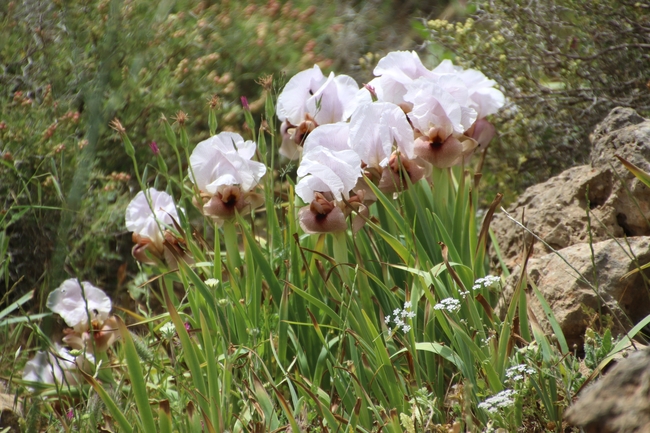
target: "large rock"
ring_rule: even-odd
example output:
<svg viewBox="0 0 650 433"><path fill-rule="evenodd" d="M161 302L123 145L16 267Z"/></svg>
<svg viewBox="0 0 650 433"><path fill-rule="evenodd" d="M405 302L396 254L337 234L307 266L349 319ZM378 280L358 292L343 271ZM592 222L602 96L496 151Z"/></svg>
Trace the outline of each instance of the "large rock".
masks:
<svg viewBox="0 0 650 433"><path fill-rule="evenodd" d="M650 225L646 222L650 217L650 190L627 171L614 155L618 155L650 172L650 120L643 119L633 110L626 108L615 108L595 130L591 137L593 145L590 165L574 167L547 181L529 188L507 210L520 221L523 212L526 226L536 234L552 248L557 250L588 241L591 230L592 241L597 242L614 237L650 235ZM497 214L492 225L498 240L506 264L512 269L519 261L524 242L529 236L503 214ZM538 241L533 255L539 257L551 252L550 248ZM589 231L587 211L591 220L591 229Z"/></svg>
<svg viewBox="0 0 650 433"><path fill-rule="evenodd" d="M602 379L581 393L577 402L566 411L565 418L571 424L579 427L586 433L650 433L650 352L646 349L637 352L620 362Z"/></svg>
<svg viewBox="0 0 650 433"><path fill-rule="evenodd" d="M621 278L628 272L637 268L637 263L642 264L650 262L650 237L632 237L626 241L614 239L593 243L593 262L590 245L586 243L577 244L560 250L561 257L554 253L530 259L527 268L529 278L537 286L552 309L570 347L577 343L579 348L586 329L594 318L593 312L611 313L614 317L613 326L614 335L623 333L633 325L650 314L650 290L644 283L643 276L638 273L624 279ZM541 306L535 295L530 292L528 302L539 321L549 334L553 332ZM504 299L510 299L513 291L516 278L519 274L519 267L516 267L504 290ZM503 303L497 308L501 313L506 307ZM598 295L593 288L598 288Z"/></svg>

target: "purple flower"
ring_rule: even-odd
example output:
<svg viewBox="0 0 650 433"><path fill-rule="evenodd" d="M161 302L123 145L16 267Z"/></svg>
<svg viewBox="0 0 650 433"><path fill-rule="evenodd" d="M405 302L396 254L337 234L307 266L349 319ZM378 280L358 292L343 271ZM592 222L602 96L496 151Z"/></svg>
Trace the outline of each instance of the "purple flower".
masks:
<svg viewBox="0 0 650 433"><path fill-rule="evenodd" d="M249 111L250 111L250 107L246 96L241 96L241 102L244 110Z"/></svg>
<svg viewBox="0 0 650 433"><path fill-rule="evenodd" d="M160 150L155 141L152 141L149 145L154 155L158 155L160 152Z"/></svg>

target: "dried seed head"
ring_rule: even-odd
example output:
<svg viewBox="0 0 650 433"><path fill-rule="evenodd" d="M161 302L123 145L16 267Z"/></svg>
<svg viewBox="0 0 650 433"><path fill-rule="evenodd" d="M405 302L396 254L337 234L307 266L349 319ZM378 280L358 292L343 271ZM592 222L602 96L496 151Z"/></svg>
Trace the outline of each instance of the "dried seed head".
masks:
<svg viewBox="0 0 650 433"><path fill-rule="evenodd" d="M186 122L189 118L189 116L181 110L179 110L174 117L172 117L178 125L183 126L184 126Z"/></svg>
<svg viewBox="0 0 650 433"><path fill-rule="evenodd" d="M265 75L259 78L256 82L258 84L263 87L263 89L270 92L272 90L273 80L273 75L271 74L269 75Z"/></svg>
<svg viewBox="0 0 650 433"><path fill-rule="evenodd" d="M213 94L208 100L208 104L210 109L214 110L220 107L221 105L221 101L218 95L217 94Z"/></svg>
<svg viewBox="0 0 650 433"><path fill-rule="evenodd" d="M109 126L119 134L122 136L126 135L126 131L122 124L121 123L118 118L114 118L109 124Z"/></svg>

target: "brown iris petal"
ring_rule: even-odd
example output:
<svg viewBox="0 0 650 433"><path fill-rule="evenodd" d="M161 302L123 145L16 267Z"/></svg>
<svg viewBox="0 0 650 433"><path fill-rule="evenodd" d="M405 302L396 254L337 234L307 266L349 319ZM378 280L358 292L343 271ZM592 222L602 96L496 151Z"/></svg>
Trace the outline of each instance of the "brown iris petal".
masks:
<svg viewBox="0 0 650 433"><path fill-rule="evenodd" d="M464 157L470 155L478 144L474 139L463 135L459 136L450 135L446 136L442 131L435 128L432 128L428 135L418 137L415 141L415 154L436 167L441 168L447 168L461 163Z"/></svg>
<svg viewBox="0 0 650 433"><path fill-rule="evenodd" d="M395 153L390 156L388 166L382 171L382 176L378 184L378 188L385 193L390 193L402 191L408 188L409 183L406 179L410 179L410 183L414 183L420 180L425 175L425 170L414 161L406 159Z"/></svg>
<svg viewBox="0 0 650 433"><path fill-rule="evenodd" d="M298 217L301 228L307 233L328 233L344 231L347 227L346 216L340 207L335 204L335 202L327 200L323 194L316 192L315 197L309 205L299 209Z"/></svg>

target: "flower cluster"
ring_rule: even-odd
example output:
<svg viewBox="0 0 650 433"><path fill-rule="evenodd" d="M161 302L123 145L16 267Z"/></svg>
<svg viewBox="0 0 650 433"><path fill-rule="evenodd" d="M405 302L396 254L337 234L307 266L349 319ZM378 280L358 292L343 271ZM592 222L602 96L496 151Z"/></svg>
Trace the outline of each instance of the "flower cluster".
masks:
<svg viewBox="0 0 650 433"><path fill-rule="evenodd" d="M48 308L61 316L69 328L65 329L62 341L67 347L55 344L52 352L38 352L34 358L27 362L23 374L23 380L48 384L62 383L75 384L79 383L78 369L88 370L95 361L94 355L106 351L118 337L116 330L117 326L117 321L115 317L110 315L112 304L110 298L100 289L87 282L79 283L78 279L68 279L49 295L47 302Z"/></svg>
<svg viewBox="0 0 650 433"><path fill-rule="evenodd" d="M211 217L218 225L234 218L237 212L242 213L249 212L264 204L263 196L254 191L266 171L266 166L262 163L252 160L257 151L257 144L249 139L245 141L241 135L231 132L222 132L196 145L190 157L189 178L198 190L193 202L204 215ZM127 207L125 219L127 229L133 232L134 247L132 252L134 257L142 263L154 264L165 261L170 268L174 268L179 257L188 262L193 261L186 249L184 240L176 236L172 230L178 223L179 216L172 196L163 191L150 188L146 192L140 191Z"/></svg>
<svg viewBox="0 0 650 433"><path fill-rule="evenodd" d="M525 364L520 364L512 367L508 368L505 374L506 378L507 378L515 382L523 381L525 373L526 374L530 375L536 372L531 368Z"/></svg>
<svg viewBox="0 0 650 433"><path fill-rule="evenodd" d="M461 305L459 300L454 298L445 298L435 305L434 308L436 310L445 310L451 313L457 312L461 309Z"/></svg>
<svg viewBox="0 0 650 433"><path fill-rule="evenodd" d="M513 397L516 395L516 391L510 389L506 389L480 403L479 403L478 407L483 409L491 413L496 413L500 409L510 407L514 405Z"/></svg>
<svg viewBox="0 0 650 433"><path fill-rule="evenodd" d="M361 89L349 76L331 74L326 78L317 66L297 74L289 80L278 100L277 114L282 123L283 142L279 153L291 159L302 158L298 171L299 180L295 192L308 206L300 210L300 224L307 233L337 232L347 229L346 218L353 211L362 214L375 197L365 180L372 182L385 193L398 191L421 179L431 170L431 166L445 168L462 163L480 146L485 146L495 134L494 127L484 119L499 110L505 103L504 95L480 71L463 69L446 60L432 70L426 69L415 52L398 51L390 53L379 61L374 71L376 77ZM353 229L361 226L353 221Z"/></svg>
<svg viewBox="0 0 650 433"><path fill-rule="evenodd" d="M501 278L497 276L487 275L486 277L480 278L475 281L473 286L472 289L475 290L479 290L484 288L488 288L493 286L496 284L501 283Z"/></svg>
<svg viewBox="0 0 650 433"><path fill-rule="evenodd" d="M404 321L408 319L412 319L416 316L415 312L411 311L412 305L410 301L406 301L404 305L403 309L397 308L394 310L392 315L386 315L384 320L385 320L386 325L390 325L391 321L395 324L395 330L391 327L388 328L388 335L391 336L394 332L396 330L401 328L402 332L406 333L411 330L411 325L410 325Z"/></svg>

